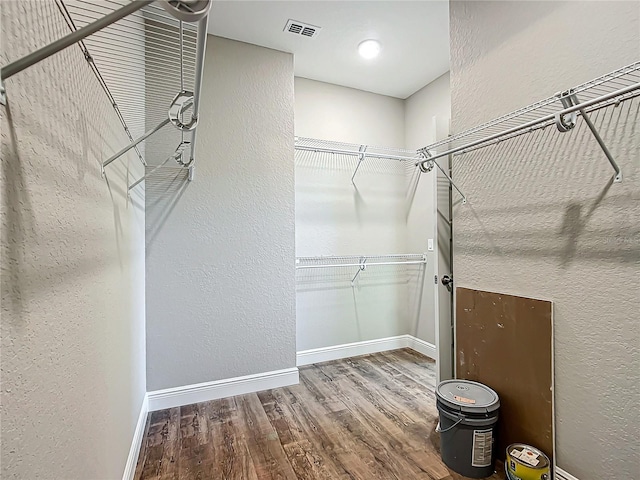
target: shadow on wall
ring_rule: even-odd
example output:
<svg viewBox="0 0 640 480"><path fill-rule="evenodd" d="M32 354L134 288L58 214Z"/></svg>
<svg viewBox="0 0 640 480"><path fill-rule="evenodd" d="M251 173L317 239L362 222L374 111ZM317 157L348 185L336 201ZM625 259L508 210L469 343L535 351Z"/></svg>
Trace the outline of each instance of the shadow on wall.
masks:
<svg viewBox="0 0 640 480"><path fill-rule="evenodd" d="M417 330L425 268L424 265L387 265L383 266L371 266L362 271L355 267L342 267L315 269L301 269L296 271L296 279L298 330L304 332L303 339L304 349L370 339L410 333Z"/></svg>
<svg viewBox="0 0 640 480"><path fill-rule="evenodd" d="M149 257L154 241L183 195L189 185L188 176L188 169L180 167L165 167L157 170L145 180L146 216L146 256Z"/></svg>
<svg viewBox="0 0 640 480"><path fill-rule="evenodd" d="M611 178L599 195L592 203L590 208L585 215L582 215L583 206L579 203L569 203L565 210L563 221L558 233L565 238L565 247L561 255L560 263L564 268L571 263L575 257L578 249L578 242L580 237L588 225L589 220L595 211L602 202L613 183L613 178Z"/></svg>
<svg viewBox="0 0 640 480"><path fill-rule="evenodd" d="M31 236L36 234L35 221L28 191L26 187L25 174L20 156L16 132L11 112L11 102L7 101L2 131L10 134L7 142L3 137L2 146L2 185L4 210L6 215L2 230L2 245L8 250L3 252L3 256L8 256L7 261L3 262L2 283L2 295L3 301L9 300L14 314L21 317L24 307L22 269L24 262L24 247L27 230Z"/></svg>
<svg viewBox="0 0 640 480"><path fill-rule="evenodd" d="M640 256L640 225L631 218L638 202L631 188L640 173L638 161L638 125L640 114L640 99L635 99L617 107L609 107L593 113L591 118L623 168L624 181L613 185L613 170L584 122L566 134L559 133L553 126L454 158L457 177L464 191L465 183L477 185L475 191L466 191L470 202L456 208L456 216L473 216L477 227L456 234L456 249L469 255L517 256L554 260L565 269L578 257L623 264L637 261ZM515 195L522 200L515 205L508 201ZM619 139L637 139L627 144ZM475 182L464 182L472 177Z"/></svg>
<svg viewBox="0 0 640 480"><path fill-rule="evenodd" d="M386 222L393 216L397 222L406 222L412 207L421 175L414 162L374 158L367 158L359 165L356 157L338 154L296 150L295 155L297 200L299 205L304 205L303 220L318 223L350 223L354 221L357 226L377 225L384 217Z"/></svg>
<svg viewBox="0 0 640 480"><path fill-rule="evenodd" d="M323 308L336 302L345 302L347 297L339 293L350 290L355 319L358 331L358 338L361 338L360 318L363 307L367 310L377 302L397 302L401 307L402 315L406 315L406 322L400 322L408 325L412 334L416 334L418 329L424 288L426 270L424 265L398 265L394 266L376 266L370 267L363 271L358 271L358 267L343 267L316 269L302 269L296 271L296 292L301 293L310 293L315 292L322 295L315 298L322 304ZM366 321L370 320L371 311L365 312ZM401 287L393 292L386 287Z"/></svg>
<svg viewBox="0 0 640 480"><path fill-rule="evenodd" d="M424 297L424 293L426 272L426 265L423 265L417 274L410 277L408 284L407 311L410 317L411 335L418 337L418 333L419 329L422 310L422 301Z"/></svg>
<svg viewBox="0 0 640 480"><path fill-rule="evenodd" d="M85 214L79 211L93 210L92 214L99 215L103 206L105 181L100 176L100 165L106 152L118 150L128 142L124 130L112 121L115 117L111 106L87 63L75 47L70 47L6 80L7 104L2 110L2 201L5 214L2 231L3 255L2 289L3 298L13 314L21 318L31 297L44 294L67 279L93 275L102 261L95 253L100 247L87 245L69 261L77 236L74 219ZM7 2L2 5L4 19L23 18L24 22L2 21L2 44L9 44L13 47L0 55L3 64L30 53L35 47L68 33L54 2ZM120 254L123 232L120 209L126 202L126 184L128 175L128 157L124 157L105 174L115 226L115 240ZM95 230L92 240L97 244L104 240ZM25 22L34 27L25 30ZM53 222L48 216L58 217Z"/></svg>
<svg viewBox="0 0 640 480"><path fill-rule="evenodd" d="M420 180L422 177L422 173L419 168L414 165L407 162L405 165L405 173L407 189L406 188L405 203L405 221L408 221L414 202Z"/></svg>

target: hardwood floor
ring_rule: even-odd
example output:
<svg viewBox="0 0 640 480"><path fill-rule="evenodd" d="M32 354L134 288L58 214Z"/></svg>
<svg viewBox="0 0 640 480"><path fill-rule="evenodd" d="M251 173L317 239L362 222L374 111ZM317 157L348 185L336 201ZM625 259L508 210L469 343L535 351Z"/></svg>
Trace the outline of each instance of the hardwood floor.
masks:
<svg viewBox="0 0 640 480"><path fill-rule="evenodd" d="M277 480L341 480L346 479L369 480L387 479L410 480L459 480L465 478L449 471L440 459L438 437L434 432L437 416L434 393L435 373L433 361L408 349L394 351L301 367L299 385L154 412L149 415L135 476L135 480ZM503 479L504 475L494 474L491 479Z"/></svg>

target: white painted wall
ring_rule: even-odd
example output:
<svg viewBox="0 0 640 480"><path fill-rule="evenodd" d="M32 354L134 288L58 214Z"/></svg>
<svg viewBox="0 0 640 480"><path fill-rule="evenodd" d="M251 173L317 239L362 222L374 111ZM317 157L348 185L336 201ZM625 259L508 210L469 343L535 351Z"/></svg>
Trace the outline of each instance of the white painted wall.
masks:
<svg viewBox="0 0 640 480"><path fill-rule="evenodd" d="M445 128L451 117L450 74L447 72L412 95L405 100L405 118L404 122L405 128L405 147L414 150L425 146L434 141L441 132L437 131L433 119L434 115L438 120L438 128Z"/></svg>
<svg viewBox="0 0 640 480"><path fill-rule="evenodd" d="M147 187L147 378L149 391L296 367L295 326L294 241L293 62L292 55L247 44L210 36L207 43L200 122L198 136L196 178L188 184L183 176L167 174Z"/></svg>
<svg viewBox="0 0 640 480"><path fill-rule="evenodd" d="M407 197L410 178L405 164L387 160L366 160L358 171L355 188L350 180L358 160L352 157L296 152L296 255L301 256L338 255L368 255L398 253L422 253L407 251L406 231ZM350 283L357 269L349 268L299 271L297 275L297 347L298 351L410 333L414 331L423 271L420 267L371 267L361 274L354 287ZM342 142L404 148L404 101L398 99L301 78L295 78L296 135Z"/></svg>
<svg viewBox="0 0 640 480"><path fill-rule="evenodd" d="M142 173L141 165L132 153L108 167L105 179L100 176L99 163L128 142L121 124L79 50L75 45L7 80L8 108L0 107L2 146L1 190L2 194L2 290L1 355L2 368L1 419L2 426L1 473L2 479L121 479L145 392L144 291L144 188L128 203L126 195L127 179ZM2 2L0 63L4 65L64 35L69 31L53 1Z"/></svg>
<svg viewBox="0 0 640 480"><path fill-rule="evenodd" d="M404 148L404 102L400 99L317 81L295 77L295 132L297 136L316 138L342 142L348 142L400 148Z"/></svg>
<svg viewBox="0 0 640 480"><path fill-rule="evenodd" d="M459 286L547 299L554 302L557 451L557 465L581 480L640 478L639 421L640 355L639 298L640 220L640 150L638 128L640 102L636 101L592 116L625 175L623 183L608 185L613 171L582 122L578 130L562 135L552 128L454 159L454 174L469 198L469 204L455 209L455 271ZM637 2L451 2L451 69L453 128L457 132L639 60L640 56L640 9Z"/></svg>
<svg viewBox="0 0 640 480"><path fill-rule="evenodd" d="M407 149L416 150L434 142L447 134L451 115L450 78L447 72L405 100L405 145ZM410 251L427 251L428 238L434 238L435 202L433 191L434 182L433 177L437 171L421 174L415 185L413 199L407 220L407 245ZM423 291L422 300L423 305L414 335L435 345L434 292L433 284L435 257L432 252L428 252L426 274L427 282ZM439 187L448 193L448 180L440 174L438 178ZM448 196L440 207L448 206ZM445 225L441 224L442 234L446 234ZM448 216L448 208L442 213ZM442 275L449 272L438 272ZM441 308L446 309L444 302Z"/></svg>

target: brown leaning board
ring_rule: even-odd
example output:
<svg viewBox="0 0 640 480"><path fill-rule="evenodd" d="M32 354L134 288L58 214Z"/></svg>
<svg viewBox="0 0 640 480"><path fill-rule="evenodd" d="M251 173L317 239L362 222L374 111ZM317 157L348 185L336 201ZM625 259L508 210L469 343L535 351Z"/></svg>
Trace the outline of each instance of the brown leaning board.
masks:
<svg viewBox="0 0 640 480"><path fill-rule="evenodd" d="M456 288L456 378L477 381L493 388L499 395L501 404L497 444L497 457L504 460L506 447L512 443L525 443L538 448L552 458L553 449L552 416L552 302L463 288Z"/></svg>

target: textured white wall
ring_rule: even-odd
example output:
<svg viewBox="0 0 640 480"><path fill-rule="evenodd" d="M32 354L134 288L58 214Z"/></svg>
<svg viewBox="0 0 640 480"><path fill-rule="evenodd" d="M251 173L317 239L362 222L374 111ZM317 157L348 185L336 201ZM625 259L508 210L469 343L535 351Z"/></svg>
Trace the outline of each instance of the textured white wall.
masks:
<svg viewBox="0 0 640 480"><path fill-rule="evenodd" d="M450 82L449 73L447 72L405 100L405 146L409 149L416 150L436 141L448 133L451 111ZM433 191L433 175L437 174L436 170L421 175L416 185L407 221L407 245L410 251L427 251L428 238L434 238L435 202ZM431 280L435 275L434 264L436 260L432 252L428 252L426 274L428 281L422 295L422 307L415 335L435 345L435 326L433 305L434 301L434 288ZM438 180L438 188L448 192L448 180L440 174ZM440 208L445 207L444 214L448 216L448 194ZM445 234L445 224L441 235ZM442 275L449 272L438 272ZM446 237L443 243L448 243ZM446 304L440 307L446 309Z"/></svg>
<svg viewBox="0 0 640 480"><path fill-rule="evenodd" d="M145 392L144 291L144 188L129 203L126 197L127 181L143 172L134 153L110 165L103 180L98 164L129 141L103 91L76 45L5 81L10 104L0 108L2 127L2 285L1 358L2 366L1 419L2 427L1 472L2 479L121 479ZM1 22L2 64L14 60L69 32L54 2L2 2Z"/></svg>
<svg viewBox="0 0 640 480"><path fill-rule="evenodd" d="M358 171L355 188L350 181L358 159L331 155L296 152L296 252L298 256L410 253L406 251L406 213L407 171L403 163L385 160L366 160ZM349 268L299 271L297 275L297 350L303 350L410 333L415 319L408 295L417 289L416 282L408 284L408 279L422 278L420 268L372 267L363 272L355 286L350 285L357 269ZM302 78L295 78L296 135L352 143L404 148L404 102L398 99Z"/></svg>
<svg viewBox="0 0 640 480"><path fill-rule="evenodd" d="M640 231L640 150L638 128L640 104L638 100L593 115L593 119L624 172L624 183L609 185L613 171L582 121L578 129L563 135L550 128L454 159L454 174L469 198L469 204L455 209L455 271L459 286L547 299L554 302L557 448L557 465L582 480L640 478L639 416L640 357L639 299ZM640 8L638 2L451 2L451 65L453 128L457 132L640 59Z"/></svg>
<svg viewBox="0 0 640 480"><path fill-rule="evenodd" d="M182 175L155 181L153 187L147 189L147 314L148 390L154 390L282 369L295 366L294 203L293 100L293 59L291 55L247 44L210 36L207 43L200 122L198 136L196 178L188 184Z"/></svg>

